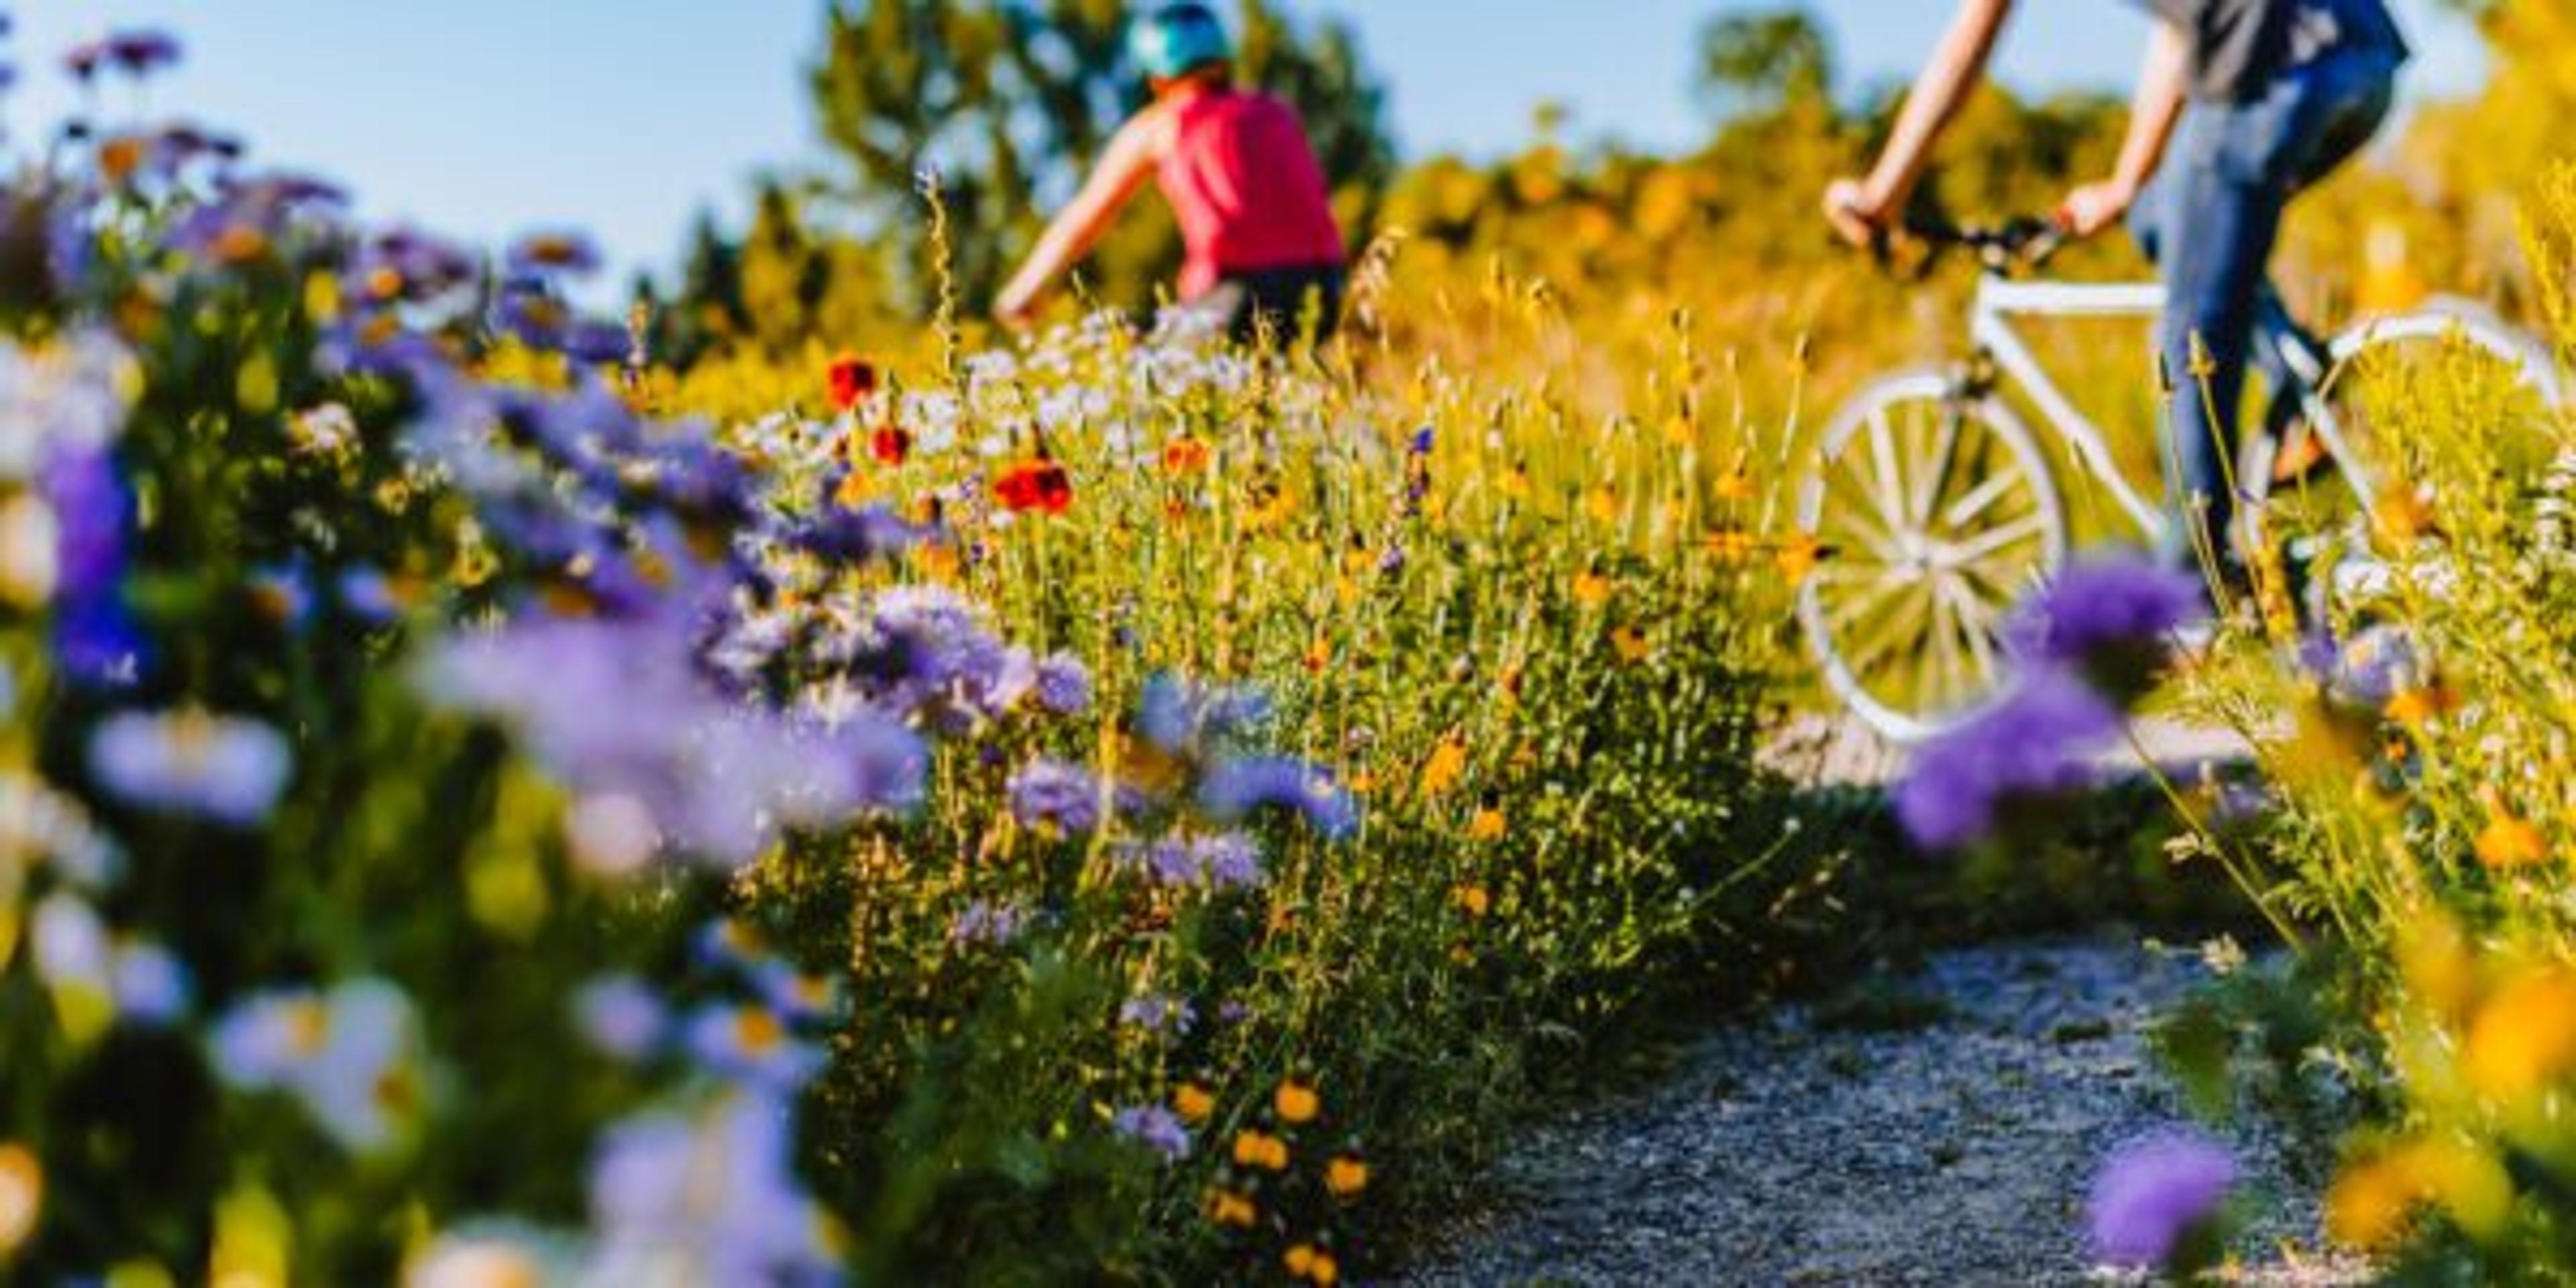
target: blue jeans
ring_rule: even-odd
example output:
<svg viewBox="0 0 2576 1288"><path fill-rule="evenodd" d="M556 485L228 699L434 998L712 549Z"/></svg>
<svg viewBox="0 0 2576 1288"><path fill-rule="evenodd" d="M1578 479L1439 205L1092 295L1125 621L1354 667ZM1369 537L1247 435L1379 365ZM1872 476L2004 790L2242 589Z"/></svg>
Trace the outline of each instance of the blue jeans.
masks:
<svg viewBox="0 0 2576 1288"><path fill-rule="evenodd" d="M2150 259L2158 262L2171 298L2158 335L2163 367L2174 387L2169 426L2176 522L2163 553L2177 565L2193 566L2199 540L2228 560L2237 555L2228 538L2237 504L2228 480L2235 466L2239 413L2249 363L2261 365L2275 391L2288 388L2286 365L2278 351L2254 352L2257 317L2280 308L2266 276L2286 208L2298 193L2326 177L2364 147L2389 116L2397 55L2373 49L2348 49L2285 73L2264 97L2244 103L2195 103L2188 109L2166 166L2133 212L2132 226ZM2205 380L2195 375L2195 345L2206 357ZM2277 405L2276 417L2296 412L2295 405Z"/></svg>

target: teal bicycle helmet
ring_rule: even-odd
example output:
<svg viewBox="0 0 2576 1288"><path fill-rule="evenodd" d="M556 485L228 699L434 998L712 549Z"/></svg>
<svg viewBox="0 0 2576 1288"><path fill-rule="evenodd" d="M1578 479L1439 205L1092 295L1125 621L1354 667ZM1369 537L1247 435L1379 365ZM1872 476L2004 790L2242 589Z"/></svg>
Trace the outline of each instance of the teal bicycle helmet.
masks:
<svg viewBox="0 0 2576 1288"><path fill-rule="evenodd" d="M1211 64L1232 61L1232 45L1220 20L1207 5L1191 1L1167 5L1135 21L1129 32L1129 52L1137 67L1148 76L1160 80L1174 80Z"/></svg>

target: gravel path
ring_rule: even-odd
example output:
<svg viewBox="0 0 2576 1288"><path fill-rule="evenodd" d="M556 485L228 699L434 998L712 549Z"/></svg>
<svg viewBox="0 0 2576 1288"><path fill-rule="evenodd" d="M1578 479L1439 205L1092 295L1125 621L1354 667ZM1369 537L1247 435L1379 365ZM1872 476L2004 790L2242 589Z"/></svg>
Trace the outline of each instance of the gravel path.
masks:
<svg viewBox="0 0 2576 1288"><path fill-rule="evenodd" d="M2206 976L2196 960L2148 951L2126 940L2088 939L1995 946L1937 956L1921 974L1863 1006L1789 1010L1706 1037L1656 1090L1579 1112L1539 1129L1496 1170L1484 1209L1463 1216L1406 1284L1421 1288L1539 1285L2037 1285L2103 1281L2085 1257L2081 1207L2097 1161L2122 1140L2177 1120L2181 1110L2145 1048L2142 1027ZM2317 1265L2283 1253L2284 1244L2313 1244L2313 1203L2290 1203L2301 1215L2253 1234L2243 1248L2256 1282L2303 1285L2360 1282L2356 1268ZM2234 1141L2256 1187L2283 1194L2277 1143L2247 1135Z"/></svg>

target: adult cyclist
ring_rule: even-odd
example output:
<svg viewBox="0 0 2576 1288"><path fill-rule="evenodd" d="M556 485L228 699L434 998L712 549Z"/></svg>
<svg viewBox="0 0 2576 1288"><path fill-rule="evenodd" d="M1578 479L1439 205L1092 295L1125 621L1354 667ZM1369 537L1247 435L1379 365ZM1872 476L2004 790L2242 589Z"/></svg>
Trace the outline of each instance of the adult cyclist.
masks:
<svg viewBox="0 0 2576 1288"><path fill-rule="evenodd" d="M1174 3L1141 18L1130 30L1130 55L1148 79L1153 100L1116 133L1079 195L1053 222L996 303L996 315L1009 326L1026 326L1049 288L1096 244L1150 177L1157 181L1179 224L1187 253L1178 292L1185 305L1218 317L1238 342L1264 336L1286 339L1311 319L1313 340L1325 338L1336 327L1345 284L1345 243L1331 207L1328 184L1297 114L1279 99L1236 86L1231 43L1217 16L1203 3Z"/></svg>
<svg viewBox="0 0 2576 1288"><path fill-rule="evenodd" d="M2204 549L2232 565L2239 554L2227 541L2235 508L2229 479L2248 360L2275 365L2278 354L2251 354L2257 313L2268 297L2267 268L2290 200L2346 162L2374 136L2390 112L2395 75L2409 52L2382 0L2129 0L2151 10L2156 20L2123 149L2112 176L2068 194L2060 216L2071 233L2090 237L2129 216L2142 245L2159 266L2172 298L2158 336L2164 368L2179 385L2168 430L2179 469L2170 560L2183 565ZM1833 184L1824 198L1825 215L1855 246L1877 245L1897 226L1934 145L1981 77L2013 7L2013 0L1960 0L1956 15L1918 80L1873 171Z"/></svg>

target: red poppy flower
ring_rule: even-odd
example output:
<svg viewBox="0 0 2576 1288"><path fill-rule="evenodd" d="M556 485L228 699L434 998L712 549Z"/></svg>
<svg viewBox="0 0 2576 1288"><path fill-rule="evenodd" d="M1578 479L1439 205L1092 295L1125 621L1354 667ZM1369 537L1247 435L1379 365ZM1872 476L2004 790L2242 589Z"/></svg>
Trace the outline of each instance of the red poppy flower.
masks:
<svg viewBox="0 0 2576 1288"><path fill-rule="evenodd" d="M1197 473L1207 468L1211 454L1208 444L1194 437L1184 436L1168 442L1163 453L1163 467L1168 474L1177 476Z"/></svg>
<svg viewBox="0 0 2576 1288"><path fill-rule="evenodd" d="M833 407L845 413L877 391L879 373L873 364L861 358L846 355L834 360L828 368L829 396Z"/></svg>
<svg viewBox="0 0 2576 1288"><path fill-rule="evenodd" d="M913 438L909 431L891 422L879 426L873 433L870 442L871 456L880 463L891 466L899 466L905 463L913 446Z"/></svg>
<svg viewBox="0 0 2576 1288"><path fill-rule="evenodd" d="M1002 474L995 484L996 495L1005 507L1014 512L1036 511L1051 515L1063 514L1073 502L1073 489L1068 475L1060 464L1050 459L1040 458L1018 463Z"/></svg>

